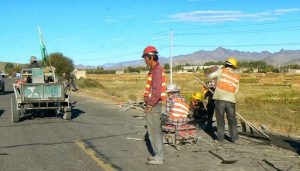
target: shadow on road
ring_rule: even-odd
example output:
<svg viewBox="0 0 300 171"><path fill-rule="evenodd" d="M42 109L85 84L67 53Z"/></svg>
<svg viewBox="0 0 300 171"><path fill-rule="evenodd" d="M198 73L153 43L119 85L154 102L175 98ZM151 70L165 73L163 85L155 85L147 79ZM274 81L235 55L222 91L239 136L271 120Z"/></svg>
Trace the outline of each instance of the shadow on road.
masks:
<svg viewBox="0 0 300 171"><path fill-rule="evenodd" d="M4 112L5 111L0 109L0 116L2 116L2 115Z"/></svg>
<svg viewBox="0 0 300 171"><path fill-rule="evenodd" d="M4 93L5 95L10 94L14 94L14 91L5 91Z"/></svg>
<svg viewBox="0 0 300 171"><path fill-rule="evenodd" d="M79 109L72 109L72 119L76 118L83 114L84 112L85 114L85 112Z"/></svg>
<svg viewBox="0 0 300 171"><path fill-rule="evenodd" d="M287 136L282 135L269 132L268 133L269 138L270 136L271 143L277 146L294 151L295 152L300 155L300 140L296 138L294 138Z"/></svg>
<svg viewBox="0 0 300 171"><path fill-rule="evenodd" d="M292 149L293 147L293 151L294 151L300 155L300 142L292 140L283 140L291 146Z"/></svg>
<svg viewBox="0 0 300 171"><path fill-rule="evenodd" d="M48 122L50 121L41 122L37 123L21 123L21 122L10 125L4 125L0 126L0 128L15 127L22 127L27 126L38 125L55 124L64 124L68 123L73 124L78 124L95 125L115 125L112 123L95 123L87 122L72 120L61 120L61 118L51 117L45 117L45 119L54 119L54 120L58 119L59 121L55 122L57 121ZM38 118L37 118L37 120L43 120Z"/></svg>
<svg viewBox="0 0 300 171"><path fill-rule="evenodd" d="M154 151L151 145L151 142L150 141L148 131L145 135L144 139L145 137L145 140L146 146L149 153L153 156L155 155Z"/></svg>
<svg viewBox="0 0 300 171"><path fill-rule="evenodd" d="M207 124L199 122L200 123L197 123L199 127L200 128L208 135L214 140L217 140L217 136L215 132L216 130L217 132L217 128L215 127L214 127L210 130L211 129L207 129ZM230 136L229 138L226 134L225 136L225 140L229 141L230 140Z"/></svg>
<svg viewBox="0 0 300 171"><path fill-rule="evenodd" d="M65 141L63 142L46 143L34 143L20 144L5 146L0 146L0 149L5 148L3 149L8 148L14 148L21 147L34 146L38 146L42 145L47 146L55 145L68 144L72 144L76 142L72 141ZM117 137L122 136L130 135L134 135L140 132L129 132L131 133L119 134L104 136L102 136L90 138L83 139L82 141L98 140L101 139Z"/></svg>

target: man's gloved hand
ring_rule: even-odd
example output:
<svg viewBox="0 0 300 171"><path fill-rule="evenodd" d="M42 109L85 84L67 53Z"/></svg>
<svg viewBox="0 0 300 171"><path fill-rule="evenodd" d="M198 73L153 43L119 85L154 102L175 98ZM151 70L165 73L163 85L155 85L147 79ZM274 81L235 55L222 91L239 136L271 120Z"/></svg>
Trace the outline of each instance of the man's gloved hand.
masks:
<svg viewBox="0 0 300 171"><path fill-rule="evenodd" d="M151 112L152 110L152 106L148 105L146 105L145 112Z"/></svg>

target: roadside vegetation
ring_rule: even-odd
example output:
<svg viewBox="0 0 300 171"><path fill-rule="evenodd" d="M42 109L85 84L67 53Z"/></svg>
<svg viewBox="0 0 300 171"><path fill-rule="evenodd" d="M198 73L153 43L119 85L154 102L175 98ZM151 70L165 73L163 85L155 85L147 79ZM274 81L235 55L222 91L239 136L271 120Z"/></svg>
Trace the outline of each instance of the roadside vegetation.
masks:
<svg viewBox="0 0 300 171"><path fill-rule="evenodd" d="M54 68L55 66L57 76L62 77L63 73L69 73L73 71L74 69L74 65L72 59L63 55L63 53L57 52L53 52L55 53L50 53L48 57L51 62L51 64ZM0 62L0 72L2 67L4 70L8 75L13 76L14 76L24 68L28 68L29 63L25 64L8 63L4 62ZM43 61L38 61L38 63L42 66Z"/></svg>
<svg viewBox="0 0 300 171"><path fill-rule="evenodd" d="M249 74L245 73L241 75L240 90L238 94L237 111L241 115L258 126L263 125L274 131L286 134L300 136L300 75L295 75L279 73L253 73ZM81 79L77 82L80 88L86 93L92 96L105 99L119 103L131 101L137 102L143 100L142 94L143 94L145 84L146 76L145 74L88 74L86 79ZM182 94L186 97L187 101L190 101L192 92L201 91L202 86L194 79L194 75L204 81L204 73L185 73L183 74L173 73L173 83L180 87ZM169 76L167 73L167 82L169 82Z"/></svg>

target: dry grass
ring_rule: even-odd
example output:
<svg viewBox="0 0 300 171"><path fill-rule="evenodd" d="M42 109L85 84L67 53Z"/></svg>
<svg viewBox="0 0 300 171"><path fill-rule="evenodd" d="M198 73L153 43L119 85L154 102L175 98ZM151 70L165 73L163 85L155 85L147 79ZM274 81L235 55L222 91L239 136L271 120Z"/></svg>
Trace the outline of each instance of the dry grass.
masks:
<svg viewBox="0 0 300 171"><path fill-rule="evenodd" d="M240 90L237 97L237 111L248 120L258 125L265 125L275 131L291 135L300 135L300 75L278 74L271 73L269 74L242 74L241 79ZM139 101L143 100L142 94L143 94L146 77L146 75L140 74L122 74L120 75L111 74L107 75L88 75L88 78L92 79L100 84L101 88L83 88L94 96L96 96L118 102ZM193 78L196 76L204 81L204 77L202 73L189 73L183 74L173 73L173 83L180 87L183 95L189 100L191 99L191 94L196 91L200 91L202 86ZM168 75L167 78L169 82Z"/></svg>

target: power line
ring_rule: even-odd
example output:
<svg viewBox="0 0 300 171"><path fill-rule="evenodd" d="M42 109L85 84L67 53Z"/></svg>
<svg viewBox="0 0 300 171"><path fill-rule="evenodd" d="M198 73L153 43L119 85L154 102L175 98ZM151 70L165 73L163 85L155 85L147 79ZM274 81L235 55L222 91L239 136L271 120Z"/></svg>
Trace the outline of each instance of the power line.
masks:
<svg viewBox="0 0 300 171"><path fill-rule="evenodd" d="M161 31L159 32L147 35L144 36L137 39L129 40L124 41L112 44L111 44L108 46L106 46L102 47L106 49L109 48L109 49L111 48L122 47L120 48L124 47L122 48L127 48L127 46L132 44L136 44L140 42L148 41L149 39L150 38L154 36L163 36L162 32L163 33L167 32L165 31ZM126 44L126 46L125 47L121 45L123 45Z"/></svg>
<svg viewBox="0 0 300 171"><path fill-rule="evenodd" d="M157 41L168 38L167 36L160 35L162 36L156 39L153 39L153 37L151 41L147 40L141 40L133 42L131 42L131 44L126 43L126 44L122 46L118 46L112 45L110 47L106 46L105 48L105 46L100 48L95 48L85 51L81 51L76 53L88 53L102 51L101 49L104 49L105 51L115 49L113 50L118 49L125 49L133 47L140 46L142 41L143 42L145 43L143 44L151 44Z"/></svg>
<svg viewBox="0 0 300 171"><path fill-rule="evenodd" d="M218 28L222 29L227 28L240 28L245 27L256 26L269 25L282 24L287 23L291 23L300 22L300 20L286 20L288 21L276 22L260 23L250 24L252 23L247 24L237 25L227 25L220 27L215 27L215 28L219 29ZM195 28L176 28L172 30L193 30L198 29L196 30L203 29L211 29L210 26L212 25L207 25L209 26L203 26Z"/></svg>
<svg viewBox="0 0 300 171"><path fill-rule="evenodd" d="M245 44L229 45L222 45L222 47L248 47L263 46L280 46L295 45L300 45L300 43L275 43L273 44ZM198 47L205 48L216 47L220 47L220 45L184 45L176 44L178 45L174 45L172 46L179 47Z"/></svg>
<svg viewBox="0 0 300 171"><path fill-rule="evenodd" d="M208 33L216 35L217 34L239 34L239 33L243 34L252 33L274 32L289 31L296 31L300 30L299 27L286 27L284 28L267 29L256 29L252 30L236 31L229 31L213 32L203 32L187 33L178 33L174 34L177 36L194 35L208 35Z"/></svg>
<svg viewBox="0 0 300 171"><path fill-rule="evenodd" d="M99 60L112 59L118 59L131 56L135 56L140 57L141 55L141 53L139 52L135 52L131 53L125 54L120 54L107 57L101 58L88 58L76 60L77 61L84 61L88 60L91 61L91 60L93 61L97 60L101 61ZM170 47L166 45L162 46L158 46L157 49L162 50Z"/></svg>

